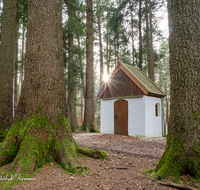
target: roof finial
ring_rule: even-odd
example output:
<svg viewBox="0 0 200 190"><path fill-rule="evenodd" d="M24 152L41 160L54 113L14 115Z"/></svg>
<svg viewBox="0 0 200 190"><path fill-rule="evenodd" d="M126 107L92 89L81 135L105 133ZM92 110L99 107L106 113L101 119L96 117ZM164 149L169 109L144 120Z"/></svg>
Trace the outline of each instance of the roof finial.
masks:
<svg viewBox="0 0 200 190"><path fill-rule="evenodd" d="M123 55L122 53L121 55L121 51L119 56L120 60L120 64L121 62L121 58Z"/></svg>

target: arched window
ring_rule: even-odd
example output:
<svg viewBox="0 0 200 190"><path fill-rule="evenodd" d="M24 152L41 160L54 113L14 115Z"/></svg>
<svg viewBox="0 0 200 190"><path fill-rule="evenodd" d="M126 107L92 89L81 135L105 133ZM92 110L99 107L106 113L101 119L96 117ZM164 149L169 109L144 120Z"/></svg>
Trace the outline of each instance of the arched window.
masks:
<svg viewBox="0 0 200 190"><path fill-rule="evenodd" d="M158 103L156 104L155 105L155 116L158 117L160 116L160 104Z"/></svg>

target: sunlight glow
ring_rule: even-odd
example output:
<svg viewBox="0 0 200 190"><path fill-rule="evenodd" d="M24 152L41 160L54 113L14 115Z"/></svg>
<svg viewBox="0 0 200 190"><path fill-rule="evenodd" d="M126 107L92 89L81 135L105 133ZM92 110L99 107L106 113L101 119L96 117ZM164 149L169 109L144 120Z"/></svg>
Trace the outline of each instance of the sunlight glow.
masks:
<svg viewBox="0 0 200 190"><path fill-rule="evenodd" d="M109 78L108 74L105 72L104 71L104 75L103 78L104 82L108 82Z"/></svg>

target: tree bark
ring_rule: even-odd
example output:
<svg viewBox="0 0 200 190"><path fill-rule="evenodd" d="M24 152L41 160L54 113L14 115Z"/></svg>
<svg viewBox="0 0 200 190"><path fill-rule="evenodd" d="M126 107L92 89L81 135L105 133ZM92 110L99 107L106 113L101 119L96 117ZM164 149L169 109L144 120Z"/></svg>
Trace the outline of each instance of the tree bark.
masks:
<svg viewBox="0 0 200 190"><path fill-rule="evenodd" d="M152 75L150 74L152 74L151 69L152 69L151 64L150 49L149 36L149 15L148 17L149 13L149 8L147 0L145 0L145 7L146 23L146 40L147 54L148 70L148 75L151 80L152 78L151 79Z"/></svg>
<svg viewBox="0 0 200 190"><path fill-rule="evenodd" d="M66 94L64 78L63 58L62 49L63 51L62 18L62 1L47 0L28 0L28 17L27 40L25 62L25 77L17 110L16 115L17 122L13 124L6 138L0 148L0 166L12 162L10 170L16 173L31 173L38 167L43 166L50 158L57 161L64 169L71 170L76 166L80 164L77 158L78 156L76 150L77 145L74 140L71 133L68 120L67 119Z"/></svg>
<svg viewBox="0 0 200 190"><path fill-rule="evenodd" d="M14 70L15 68L14 75L14 106L13 104L14 108L14 112L13 116L15 113L17 108L18 98L18 81L17 83L18 77L18 72L19 68L18 63L18 38L19 34L18 36L19 28L19 22L17 21L16 29L16 33L15 46L15 65Z"/></svg>
<svg viewBox="0 0 200 190"><path fill-rule="evenodd" d="M24 74L24 51L25 37L25 26L23 25L25 25L23 22L22 27L22 44L21 59L21 68L20 72L21 70L20 74L21 78L20 76L21 88L22 89Z"/></svg>
<svg viewBox="0 0 200 190"><path fill-rule="evenodd" d="M79 53L78 57L79 55L79 63L81 66L82 67L81 72L81 78L82 90L81 95L82 93L81 100L80 112L81 118L81 124L83 121L83 107L85 100L85 91L84 76L83 67L84 67L81 56ZM80 40L79 36L77 40L78 41L78 45L80 51L81 49Z"/></svg>
<svg viewBox="0 0 200 190"><path fill-rule="evenodd" d="M166 94L166 106L165 104L166 108L166 115L165 122L164 135L167 135L168 119L168 106L169 108L168 99L168 91Z"/></svg>
<svg viewBox="0 0 200 190"><path fill-rule="evenodd" d="M170 92L170 104L169 133L167 140L167 145L163 156L157 166L157 175L161 177L172 175L177 176L181 174L188 174L199 178L200 164L200 145L199 141L200 137L200 130L199 132L200 124L200 74L200 19L200 2L195 0L187 1L182 1L168 0L169 26L170 26L169 31L170 69L170 79L171 83Z"/></svg>
<svg viewBox="0 0 200 190"><path fill-rule="evenodd" d="M135 53L134 50L135 52L134 48L135 50L134 45L134 33L133 29L134 29L133 21L133 17L132 10L131 11L131 32L132 46L132 64L134 67L135 63L134 59L135 55L134 55Z"/></svg>
<svg viewBox="0 0 200 190"><path fill-rule="evenodd" d="M100 60L100 84L102 84L103 80L103 73L104 75L103 68L103 59L102 44L102 39L101 30L100 15L99 4L99 0L97 0L97 8L98 26L99 40L99 46Z"/></svg>
<svg viewBox="0 0 200 190"><path fill-rule="evenodd" d="M143 0L139 0L139 15L138 13L139 19L139 67L142 71L142 21L141 6L141 1Z"/></svg>
<svg viewBox="0 0 200 190"><path fill-rule="evenodd" d="M109 54L108 58L109 56L108 61L107 72L109 76L110 74L110 69L111 65L110 67L111 57L111 44L109 44Z"/></svg>
<svg viewBox="0 0 200 190"><path fill-rule="evenodd" d="M107 26L106 27L107 37L106 44L106 48L107 52L106 50L107 54L106 56L107 66L107 74L109 77L109 64L110 66L109 61L109 39L108 34L109 36L108 31L109 33L108 26L108 12L107 14L107 19L106 17L107 21Z"/></svg>
<svg viewBox="0 0 200 190"><path fill-rule="evenodd" d="M85 131L87 127L88 127L90 131L94 131L94 88L94 81L93 74L94 76L93 69L93 9L93 1L91 0L87 0L87 24L87 29L86 36L88 43L87 41L86 48L86 84L85 103L84 121L84 125Z"/></svg>
<svg viewBox="0 0 200 190"><path fill-rule="evenodd" d="M149 30L150 36L150 43L149 41L150 45L150 60L151 64L150 75L151 77L149 78L153 81L155 80L154 71L154 58L153 54L154 56L153 49L153 40L152 33L153 35L152 20L152 13L151 4L151 0L147 0L149 1L149 21L150 25L149 23L150 26Z"/></svg>
<svg viewBox="0 0 200 190"><path fill-rule="evenodd" d="M71 0L65 0L68 10L68 96L69 114L71 130L74 132L74 130L78 127L77 120L76 110L76 106L75 84L74 85L75 81L74 71L75 69L73 61L73 46L74 36L72 20L73 18L72 2L69 1Z"/></svg>
<svg viewBox="0 0 200 190"><path fill-rule="evenodd" d="M0 98L0 123L1 129L3 129L8 130L10 126L10 120L13 116L13 108L12 104L13 94L13 84L14 62L15 46L16 26L16 19L17 13L16 0L5 0L3 6L2 20L1 35L0 57Z"/></svg>

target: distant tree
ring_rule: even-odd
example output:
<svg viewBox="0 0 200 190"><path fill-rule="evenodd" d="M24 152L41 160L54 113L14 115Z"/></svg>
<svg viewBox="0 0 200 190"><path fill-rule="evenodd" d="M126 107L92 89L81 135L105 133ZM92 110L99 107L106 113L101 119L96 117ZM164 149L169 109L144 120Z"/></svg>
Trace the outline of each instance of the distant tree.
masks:
<svg viewBox="0 0 200 190"><path fill-rule="evenodd" d="M87 29L86 37L87 41L86 48L86 83L85 102L84 122L84 128L88 127L90 131L94 131L94 120L95 122L94 115L94 82L93 59L93 1L91 0L87 0L87 9L86 13Z"/></svg>
<svg viewBox="0 0 200 190"><path fill-rule="evenodd" d="M145 11L146 15L145 13L146 19L146 41L147 53L148 69L148 75L151 80L154 81L154 65L153 54L152 37L152 23L149 23L153 21L149 18L151 18L151 14L150 10L151 12L150 5L152 3L148 1L150 0L145 0ZM150 28L151 25L151 30Z"/></svg>
<svg viewBox="0 0 200 190"><path fill-rule="evenodd" d="M74 132L75 128L79 125L77 124L76 107L76 103L75 98L76 100L75 87L75 74L74 69L75 71L75 65L73 56L74 46L74 34L73 19L75 14L74 13L75 11L73 7L73 1L67 0L65 0L66 6L67 4L68 14L68 32L67 36L68 42L68 96L69 114L71 130Z"/></svg>
<svg viewBox="0 0 200 190"><path fill-rule="evenodd" d="M142 69L142 0L139 0L139 10L138 14L139 20L139 68Z"/></svg>
<svg viewBox="0 0 200 190"><path fill-rule="evenodd" d="M15 45L16 29L17 13L16 0L7 0L3 2L2 24L1 27L1 35L0 56L0 123L1 129L3 129L8 130L10 126L10 120L12 119L13 115L13 108L12 104L13 94L13 83L14 65Z"/></svg>
<svg viewBox="0 0 200 190"><path fill-rule="evenodd" d="M103 72L104 74L103 69L103 52L102 47L103 49L102 45L102 41L101 26L101 16L102 12L100 2L100 0L97 0L97 18L98 26L99 42L99 46L100 62L100 83L104 82L103 81Z"/></svg>
<svg viewBox="0 0 200 190"><path fill-rule="evenodd" d="M156 173L159 178L164 178L170 176L177 177L182 174L192 175L199 179L200 175L200 140L200 95L200 39L200 2L195 0L185 1L168 0L169 28L169 43L170 65L170 80L171 84L170 91L170 104L169 133L167 137L167 145L163 156L156 167Z"/></svg>
<svg viewBox="0 0 200 190"><path fill-rule="evenodd" d="M14 114L12 115L14 115L17 108L18 98L18 82L17 84L18 76L19 65L18 58L18 45L19 29L19 21L17 21L16 28L15 44L15 55L14 70L14 95L13 104L14 104L13 106L14 110L13 108Z"/></svg>

